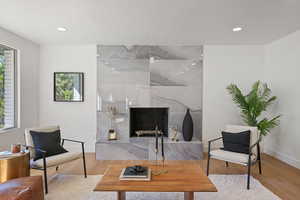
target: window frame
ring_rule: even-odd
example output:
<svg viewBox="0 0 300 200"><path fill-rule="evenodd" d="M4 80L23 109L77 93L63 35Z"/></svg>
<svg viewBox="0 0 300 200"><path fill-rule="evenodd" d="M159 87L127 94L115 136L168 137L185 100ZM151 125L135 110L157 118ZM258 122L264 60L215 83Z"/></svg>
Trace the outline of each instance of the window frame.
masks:
<svg viewBox="0 0 300 200"><path fill-rule="evenodd" d="M75 102L84 102L84 72L54 72L53 75L54 73L53 82L54 82L53 89L53 101L56 102L66 102L70 103ZM81 89L80 87L81 91L80 91L81 93L81 99L79 100L61 100L57 99L56 94L57 89L56 82L56 75L60 75L58 74L71 74L78 75L80 78L80 83Z"/></svg>
<svg viewBox="0 0 300 200"><path fill-rule="evenodd" d="M19 127L19 106L18 108L19 102L19 98L18 85L19 81L18 72L19 67L18 66L19 51L17 49L10 47L6 45L0 44L0 47L5 48L14 52L14 59L13 65L14 70L13 77L14 88L13 86L14 92L13 90L14 98L14 116L13 125L12 127L0 128L0 133L2 133L10 130L15 129Z"/></svg>

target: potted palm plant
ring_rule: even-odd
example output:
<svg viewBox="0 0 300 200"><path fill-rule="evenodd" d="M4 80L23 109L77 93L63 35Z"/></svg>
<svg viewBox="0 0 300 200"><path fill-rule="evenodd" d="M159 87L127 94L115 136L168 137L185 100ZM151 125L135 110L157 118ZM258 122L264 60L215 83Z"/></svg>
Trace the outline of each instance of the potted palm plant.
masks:
<svg viewBox="0 0 300 200"><path fill-rule="evenodd" d="M279 125L279 119L281 115L278 115L270 119L261 115L267 110L267 108L278 98L275 96L271 96L271 91L265 83L263 85L259 80L253 84L251 91L248 94L244 95L238 87L234 84L230 84L227 88L228 91L231 95L234 102L241 110L241 116L244 122L248 125L257 127L260 133L260 139L269 133L271 129Z"/></svg>

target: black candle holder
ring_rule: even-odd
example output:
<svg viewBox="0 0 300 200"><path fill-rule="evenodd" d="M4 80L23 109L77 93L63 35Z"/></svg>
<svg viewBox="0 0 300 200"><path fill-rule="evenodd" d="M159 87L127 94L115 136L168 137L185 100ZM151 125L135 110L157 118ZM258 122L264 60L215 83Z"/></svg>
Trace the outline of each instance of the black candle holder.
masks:
<svg viewBox="0 0 300 200"><path fill-rule="evenodd" d="M159 132L161 136L161 149L162 163L162 167L163 169L160 169L156 171L153 171L153 174L156 175L164 174L168 172L168 171L164 169L165 163L165 159L164 144L163 132L162 132L158 130L158 126L156 126L155 131L155 157L156 157L155 159L155 163L157 167L159 166L158 161L158 155L159 151L158 148Z"/></svg>

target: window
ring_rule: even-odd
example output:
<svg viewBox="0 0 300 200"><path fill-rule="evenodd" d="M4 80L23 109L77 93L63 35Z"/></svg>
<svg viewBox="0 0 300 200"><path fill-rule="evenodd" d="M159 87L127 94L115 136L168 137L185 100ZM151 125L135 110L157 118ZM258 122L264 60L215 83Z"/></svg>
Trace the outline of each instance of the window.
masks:
<svg viewBox="0 0 300 200"><path fill-rule="evenodd" d="M16 91L16 50L13 49L2 45L0 45L0 130L16 127Z"/></svg>

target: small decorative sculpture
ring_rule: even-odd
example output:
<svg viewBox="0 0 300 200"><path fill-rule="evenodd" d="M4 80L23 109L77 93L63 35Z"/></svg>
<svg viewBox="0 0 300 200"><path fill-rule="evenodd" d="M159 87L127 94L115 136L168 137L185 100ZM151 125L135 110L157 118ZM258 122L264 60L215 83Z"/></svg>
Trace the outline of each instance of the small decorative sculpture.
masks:
<svg viewBox="0 0 300 200"><path fill-rule="evenodd" d="M174 141L178 142L179 141L178 136L178 128L176 127L172 127L171 130L172 135L171 136L171 140Z"/></svg>
<svg viewBox="0 0 300 200"><path fill-rule="evenodd" d="M113 127L113 123L116 117L117 113L117 111L116 106L108 106L107 109L108 116L110 119L110 128L108 132L108 140L115 140L117 139L117 135L116 131Z"/></svg>
<svg viewBox="0 0 300 200"><path fill-rule="evenodd" d="M115 130L113 129L109 129L108 134L108 140L117 140L117 134Z"/></svg>

